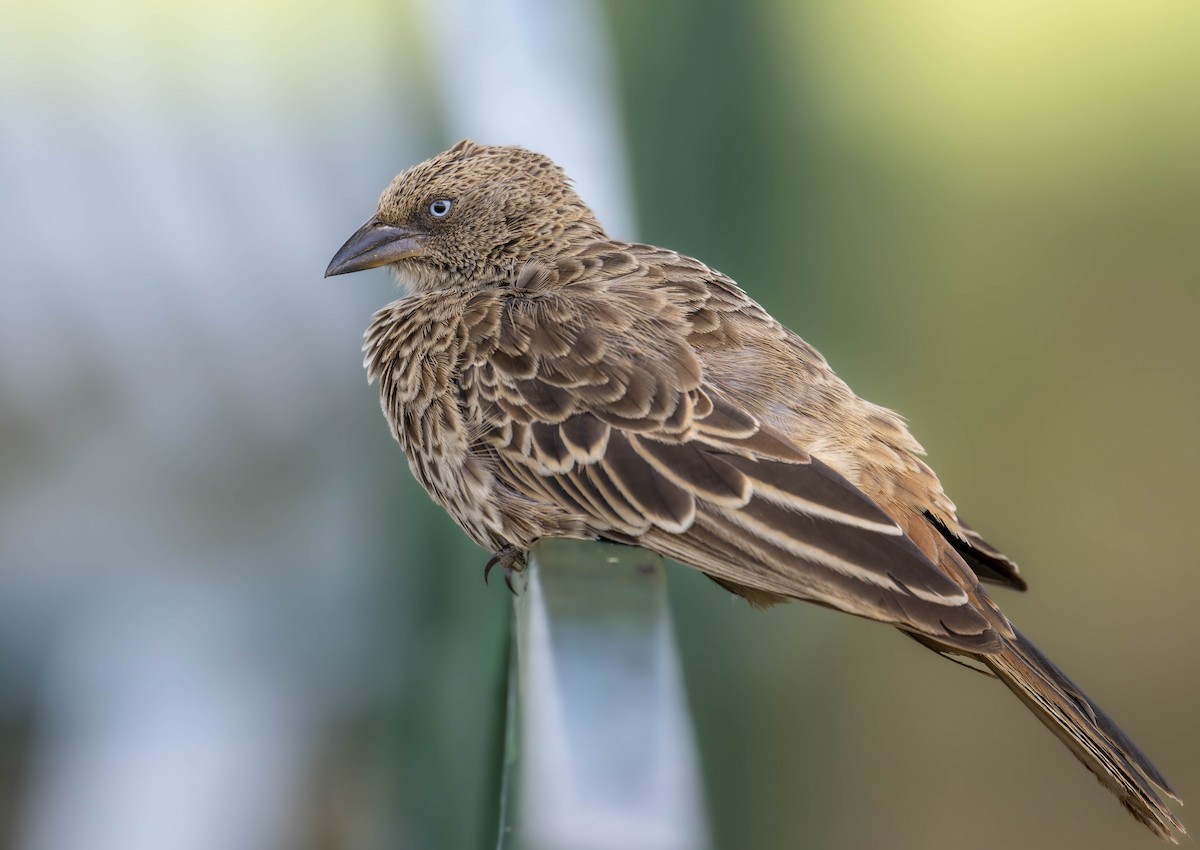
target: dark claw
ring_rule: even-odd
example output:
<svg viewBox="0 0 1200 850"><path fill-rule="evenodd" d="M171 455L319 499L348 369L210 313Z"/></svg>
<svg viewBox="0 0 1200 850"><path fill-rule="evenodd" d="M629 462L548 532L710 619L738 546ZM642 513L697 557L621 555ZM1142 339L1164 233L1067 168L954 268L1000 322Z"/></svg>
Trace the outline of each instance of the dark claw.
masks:
<svg viewBox="0 0 1200 850"><path fill-rule="evenodd" d="M488 584L489 575L491 571L501 559L503 551L502 549L487 560L483 572L485 581L485 585Z"/></svg>
<svg viewBox="0 0 1200 850"><path fill-rule="evenodd" d="M520 559L521 554L519 550L510 544L506 544L487 561L484 568L484 576L486 585L491 571L496 565L501 565L504 573L506 586L515 595L516 591L512 583L512 576L514 572L513 563Z"/></svg>

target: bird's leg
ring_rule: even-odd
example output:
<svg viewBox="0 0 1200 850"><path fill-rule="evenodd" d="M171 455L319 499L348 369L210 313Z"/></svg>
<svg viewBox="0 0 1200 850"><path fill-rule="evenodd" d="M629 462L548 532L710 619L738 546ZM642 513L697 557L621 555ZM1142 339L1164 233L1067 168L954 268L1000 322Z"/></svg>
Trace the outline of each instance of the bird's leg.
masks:
<svg viewBox="0 0 1200 850"><path fill-rule="evenodd" d="M516 593L512 583L512 573L524 567L524 554L516 547L511 544L506 544L501 548L486 563L484 569L485 585L491 571L496 565L500 565L503 569L506 585L511 593Z"/></svg>

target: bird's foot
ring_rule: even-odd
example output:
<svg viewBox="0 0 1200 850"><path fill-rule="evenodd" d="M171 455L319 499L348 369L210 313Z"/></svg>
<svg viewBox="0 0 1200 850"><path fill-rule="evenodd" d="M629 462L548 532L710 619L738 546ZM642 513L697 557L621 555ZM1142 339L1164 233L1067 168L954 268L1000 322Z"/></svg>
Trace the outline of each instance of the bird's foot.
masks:
<svg viewBox="0 0 1200 850"><path fill-rule="evenodd" d="M512 574L524 568L524 555L522 551L510 544L506 544L487 561L484 568L484 577L486 585L491 570L498 565L502 567L506 586L513 594L517 593L512 582Z"/></svg>

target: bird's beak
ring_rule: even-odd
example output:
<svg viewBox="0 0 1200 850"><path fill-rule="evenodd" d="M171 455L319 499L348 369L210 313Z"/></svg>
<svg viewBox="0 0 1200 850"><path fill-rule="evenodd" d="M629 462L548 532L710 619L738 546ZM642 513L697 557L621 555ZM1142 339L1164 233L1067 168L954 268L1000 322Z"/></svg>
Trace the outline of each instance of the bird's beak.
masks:
<svg viewBox="0 0 1200 850"><path fill-rule="evenodd" d="M325 277L375 268L416 256L422 253L424 234L385 224L373 217L355 232L336 253L330 262L325 273Z"/></svg>

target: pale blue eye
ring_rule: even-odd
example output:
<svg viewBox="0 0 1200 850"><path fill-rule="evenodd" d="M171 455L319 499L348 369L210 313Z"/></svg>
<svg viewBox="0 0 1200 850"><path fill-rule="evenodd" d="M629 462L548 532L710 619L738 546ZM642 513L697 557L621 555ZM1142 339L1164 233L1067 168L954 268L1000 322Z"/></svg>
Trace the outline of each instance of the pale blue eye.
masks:
<svg viewBox="0 0 1200 850"><path fill-rule="evenodd" d="M429 212L433 217L442 218L446 216L451 211L452 201L445 199L440 199L432 202L429 207Z"/></svg>

